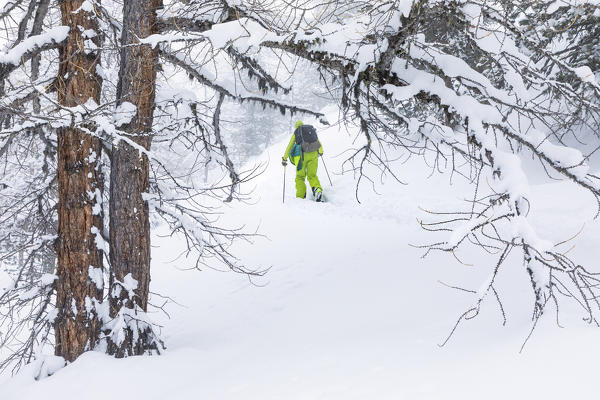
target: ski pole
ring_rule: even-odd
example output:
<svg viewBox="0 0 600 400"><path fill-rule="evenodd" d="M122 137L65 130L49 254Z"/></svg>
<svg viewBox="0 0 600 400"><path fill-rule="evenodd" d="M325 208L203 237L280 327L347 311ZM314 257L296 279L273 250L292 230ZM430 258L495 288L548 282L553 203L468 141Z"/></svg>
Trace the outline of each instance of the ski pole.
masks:
<svg viewBox="0 0 600 400"><path fill-rule="evenodd" d="M329 175L323 156L320 154L321 159L325 168L329 181L331 186L333 186L332 182Z"/></svg>
<svg viewBox="0 0 600 400"><path fill-rule="evenodd" d="M288 167L284 165L284 170L283 187L283 203L285 203L285 184L286 178L285 180L286 174L286 167Z"/></svg>

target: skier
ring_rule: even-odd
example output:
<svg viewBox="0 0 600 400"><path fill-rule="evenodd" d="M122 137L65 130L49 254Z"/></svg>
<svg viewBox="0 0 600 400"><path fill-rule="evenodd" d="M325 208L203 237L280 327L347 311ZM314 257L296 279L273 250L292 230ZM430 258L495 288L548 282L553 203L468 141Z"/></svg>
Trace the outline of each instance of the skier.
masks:
<svg viewBox="0 0 600 400"><path fill-rule="evenodd" d="M296 190L296 197L301 198L306 198L306 189L305 180L307 176L315 201L319 202L323 201L323 194L321 185L317 176L318 161L318 157L324 154L322 145L318 139L315 128L310 125L306 125L300 120L295 123L295 130L293 134L282 158L282 164L285 168L288 157L293 164L296 165L296 176L295 180Z"/></svg>

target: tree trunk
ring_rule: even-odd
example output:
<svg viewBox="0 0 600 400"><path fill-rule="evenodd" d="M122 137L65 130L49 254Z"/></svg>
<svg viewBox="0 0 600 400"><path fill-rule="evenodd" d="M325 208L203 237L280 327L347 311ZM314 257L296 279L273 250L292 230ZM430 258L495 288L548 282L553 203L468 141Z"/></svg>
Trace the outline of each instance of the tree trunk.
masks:
<svg viewBox="0 0 600 400"><path fill-rule="evenodd" d="M117 93L117 112L126 110L127 102L136 106L135 115L119 127L135 145L122 140L113 147L111 158L110 199L110 242L111 276L110 285L111 317L123 319L125 333L121 338L109 340L109 352L119 357L143 354L146 350L155 347L150 327L144 323L143 314L147 311L150 277L150 230L148 206L142 195L149 191L149 160L144 151L150 149L152 137L153 115L155 104L155 87L158 51L147 45L140 45L137 38L145 38L153 33L156 23L156 10L162 7L162 0L124 0L121 60Z"/></svg>
<svg viewBox="0 0 600 400"><path fill-rule="evenodd" d="M55 353L71 362L83 352L95 346L101 325L94 309L94 299L101 300L103 288L90 279L90 268L102 268L102 253L96 246L95 233L101 234L103 225L101 212L94 208L98 193L102 193L102 175L99 167L101 151L100 140L74 127L65 127L58 130L57 172L58 176L58 236L56 247L58 261L56 306L59 313L54 324L56 338ZM62 23L70 28L70 33L60 50L60 63L57 80L58 100L63 107L74 107L92 100L99 103L102 81L95 71L99 61L99 53L90 48L89 40L100 48L99 37L89 38L89 33L98 31L97 14L81 9L83 0L61 0L60 4ZM88 37L84 37L84 32L88 32Z"/></svg>

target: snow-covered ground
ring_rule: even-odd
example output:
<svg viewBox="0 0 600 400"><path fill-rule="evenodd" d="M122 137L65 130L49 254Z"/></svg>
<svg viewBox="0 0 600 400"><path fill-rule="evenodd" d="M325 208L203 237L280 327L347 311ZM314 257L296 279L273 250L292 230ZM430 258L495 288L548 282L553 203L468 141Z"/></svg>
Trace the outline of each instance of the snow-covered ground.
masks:
<svg viewBox="0 0 600 400"><path fill-rule="evenodd" d="M223 224L242 225L267 236L236 244L235 253L250 265L272 268L264 278L248 280L245 276L213 270L185 270L193 260L176 259L182 244L176 239L154 238L152 290L173 297L180 305L169 305L170 321L157 313L154 318L165 325L164 335L168 348L164 355L117 360L91 351L50 377L34 382L30 366L13 379L0 378L0 399L111 399L116 398L241 400L294 399L440 399L573 398L578 395L594 399L599 390L595 363L600 357L600 332L582 323L576 309L564 308L559 329L551 312L542 320L523 353L518 353L531 327L532 292L518 256L512 257L497 279L508 317L506 327L493 300L485 304L479 317L461 326L446 347L440 347L458 317L474 300L473 295L447 288L438 281L477 290L485 281L494 262L473 251L458 254L464 265L447 255L436 253L422 260L422 251L408 245L428 243L432 238L420 229L415 217L426 217L419 207L434 209L458 203L471 192L457 180L447 189L449 176L432 176L419 160L409 162L400 176L410 184L377 184L378 195L365 186L360 192L361 205L356 201L353 176L338 174L344 156L335 157L351 145L352 137L335 127L320 132L334 186L330 186L322 166L319 175L329 200L325 205L294 198L293 170L288 166L286 203L281 202L283 168L279 164L287 139L272 147L255 162L269 162L266 172L255 181L253 203L230 205L222 219ZM579 196L567 182L534 185L532 219L549 240L560 241L572 236L587 221L571 256L592 267L598 256L599 227L593 222L594 204L586 195Z"/></svg>

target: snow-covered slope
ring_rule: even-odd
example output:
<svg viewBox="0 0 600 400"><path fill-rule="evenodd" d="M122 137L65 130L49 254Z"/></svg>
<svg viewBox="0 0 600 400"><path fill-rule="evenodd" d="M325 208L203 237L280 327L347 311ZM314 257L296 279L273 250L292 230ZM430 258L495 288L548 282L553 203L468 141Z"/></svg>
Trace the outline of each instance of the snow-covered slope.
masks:
<svg viewBox="0 0 600 400"><path fill-rule="evenodd" d="M255 181L253 204L233 204L227 210L221 221L232 226L243 224L267 236L237 244L234 252L250 265L272 268L264 278L250 280L231 272L186 270L194 261L177 258L182 244L176 239L154 238L152 291L173 297L180 305L169 304L170 321L156 313L155 318L163 324L168 351L162 356L117 360L92 351L50 377L36 382L32 378L32 366L21 374L0 384L0 399L103 399L123 398L158 399L286 399L440 399L571 398L581 394L593 399L598 390L595 361L600 355L600 333L578 321L579 315L566 308L562 320L565 329L557 328L551 313L543 320L522 354L518 352L530 329L531 289L518 257L513 258L497 279L509 319L505 327L495 302L487 302L478 318L461 326L447 346L439 348L459 315L474 301L473 294L451 290L438 281L477 290L487 278L493 261L476 254L458 254L464 265L445 254L421 259L422 251L407 245L427 243L432 238L420 229L415 217L424 217L419 207L433 209L460 202L469 192L458 182L447 190L448 176L432 176L419 160L408 162L401 177L410 185L377 184L378 195L366 186L360 190L361 205L355 200L355 182L351 174L339 175L344 156L335 157L353 144L348 132L334 127L320 132L334 186L330 186L322 166L319 175L329 202L322 204L294 198L293 170L288 166L286 202L281 201L283 170L279 162L287 140L272 147L255 162L269 162L266 172ZM586 197L576 197L567 182L533 186L534 197L545 201L544 208L534 209L533 219L554 240L567 238L593 217L594 209ZM590 222L577 241L574 257L592 264L597 258L598 229ZM567 209L579 209L579 215L566 214Z"/></svg>

